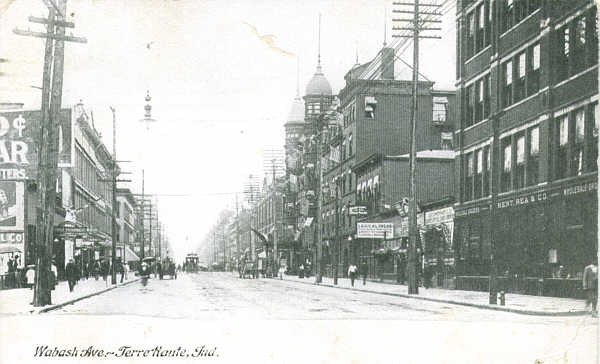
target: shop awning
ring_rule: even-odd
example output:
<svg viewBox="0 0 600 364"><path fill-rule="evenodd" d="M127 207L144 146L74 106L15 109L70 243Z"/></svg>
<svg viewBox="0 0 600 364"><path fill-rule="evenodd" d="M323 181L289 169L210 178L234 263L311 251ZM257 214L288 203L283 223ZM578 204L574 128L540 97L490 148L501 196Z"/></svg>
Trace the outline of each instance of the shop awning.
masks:
<svg viewBox="0 0 600 364"><path fill-rule="evenodd" d="M139 261L140 260L138 256L128 247L126 245L125 250L125 262L135 261Z"/></svg>
<svg viewBox="0 0 600 364"><path fill-rule="evenodd" d="M0 246L0 253L22 253L22 252L19 248L11 246Z"/></svg>

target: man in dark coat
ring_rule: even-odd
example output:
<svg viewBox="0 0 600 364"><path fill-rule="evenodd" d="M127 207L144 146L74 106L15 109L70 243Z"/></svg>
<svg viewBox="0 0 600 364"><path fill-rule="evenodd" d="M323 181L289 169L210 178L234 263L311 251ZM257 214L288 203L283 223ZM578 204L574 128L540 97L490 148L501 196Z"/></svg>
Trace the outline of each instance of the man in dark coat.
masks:
<svg viewBox="0 0 600 364"><path fill-rule="evenodd" d="M79 272L78 268L75 264L73 259L70 259L66 266L65 270L69 287L71 293L72 291L73 293L73 289L79 277Z"/></svg>
<svg viewBox="0 0 600 364"><path fill-rule="evenodd" d="M362 276L363 280L363 285L366 285L366 279L368 272L368 266L365 260L363 260L359 268L359 272Z"/></svg>

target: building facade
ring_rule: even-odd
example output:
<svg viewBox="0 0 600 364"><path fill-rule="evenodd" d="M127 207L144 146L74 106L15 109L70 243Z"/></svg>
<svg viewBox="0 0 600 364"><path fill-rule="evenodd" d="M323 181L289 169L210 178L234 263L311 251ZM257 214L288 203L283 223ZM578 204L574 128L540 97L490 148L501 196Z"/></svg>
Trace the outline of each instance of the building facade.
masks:
<svg viewBox="0 0 600 364"><path fill-rule="evenodd" d="M500 283L506 290L533 294L577 296L583 269L597 253L598 43L596 25L596 7L592 1L486 0L462 0L457 5L457 86L460 100L460 123L455 133L457 190L456 219L453 244L456 255L457 288L487 290L490 271L496 269Z"/></svg>
<svg viewBox="0 0 600 364"><path fill-rule="evenodd" d="M362 186L357 182L354 167L377 155L399 155L408 153L410 146L410 113L412 102L412 81L399 79L400 73L396 66L394 49L384 46L372 61L364 64L355 64L345 75L346 86L339 92L338 120L328 124L322 155L322 186L326 192L322 192L321 231L326 265L333 263L332 254L337 254L338 272L345 274L349 263L359 257L357 252L365 250L360 245L372 243L355 237L357 217L349 214L350 207L357 205L357 188ZM418 81L418 105L416 135L417 150L452 150L452 133L455 117L455 92L434 90L431 81ZM339 247L334 249L336 241Z"/></svg>

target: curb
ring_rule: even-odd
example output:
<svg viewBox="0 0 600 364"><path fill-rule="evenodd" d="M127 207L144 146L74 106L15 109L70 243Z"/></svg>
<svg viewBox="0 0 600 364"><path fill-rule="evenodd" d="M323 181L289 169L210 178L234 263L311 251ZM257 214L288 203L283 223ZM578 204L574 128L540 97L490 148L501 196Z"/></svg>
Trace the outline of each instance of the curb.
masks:
<svg viewBox="0 0 600 364"><path fill-rule="evenodd" d="M39 314L44 313L55 310L82 300L107 292L120 287L125 286L140 280L140 278L135 278L135 279L119 284L112 286L102 290L98 291L76 298L57 304L48 306L37 310L29 311L34 314Z"/></svg>
<svg viewBox="0 0 600 364"><path fill-rule="evenodd" d="M293 282L303 284L312 285L362 292L413 299L441 303L451 304L483 309L508 312L517 314L535 316L582 316L587 315L590 313L584 310L572 311L557 311L553 312L522 309L511 308L503 306L497 306L486 304L482 304L446 299L417 296L399 293L394 293L377 291L365 289L356 289L349 287L341 287L326 283L315 283L284 279L289 282Z"/></svg>

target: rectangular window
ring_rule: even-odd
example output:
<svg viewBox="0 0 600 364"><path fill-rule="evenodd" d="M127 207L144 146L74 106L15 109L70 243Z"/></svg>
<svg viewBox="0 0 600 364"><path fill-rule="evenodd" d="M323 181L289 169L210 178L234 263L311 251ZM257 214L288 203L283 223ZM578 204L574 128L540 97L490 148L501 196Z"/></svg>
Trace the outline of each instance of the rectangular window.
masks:
<svg viewBox="0 0 600 364"><path fill-rule="evenodd" d="M489 74L485 76L484 77L484 88L483 86L484 92L484 104L483 108L484 112L484 118L488 118L490 114L491 107L490 105L491 85L490 80L490 76Z"/></svg>
<svg viewBox="0 0 600 364"><path fill-rule="evenodd" d="M441 132L441 149L444 150L453 150L453 137L452 132Z"/></svg>
<svg viewBox="0 0 600 364"><path fill-rule="evenodd" d="M529 157L527 163L527 185L533 185L539 183L539 156L540 152L539 137L539 127L536 126L530 129L528 138L529 142Z"/></svg>
<svg viewBox="0 0 600 364"><path fill-rule="evenodd" d="M473 153L469 153L466 157L466 170L465 193L465 201L468 201L472 199L473 185L473 175L474 171L473 167Z"/></svg>
<svg viewBox="0 0 600 364"><path fill-rule="evenodd" d="M481 81L476 81L475 84L476 101L475 102L475 124L483 119L484 91L483 79L479 80Z"/></svg>
<svg viewBox="0 0 600 364"><path fill-rule="evenodd" d="M437 97L433 96L433 121L438 123L442 123L446 122L447 118L448 110L448 101L447 97Z"/></svg>
<svg viewBox="0 0 600 364"><path fill-rule="evenodd" d="M483 176L482 186L483 192L482 191L483 196L488 196L490 193L490 182L491 162L490 147L485 147L483 152L484 156L483 157L485 165L484 167Z"/></svg>
<svg viewBox="0 0 600 364"><path fill-rule="evenodd" d="M484 166L483 165L483 149L479 149L476 153L477 158L476 159L476 171L474 191L474 198L477 199L482 197L483 190L483 186L482 186Z"/></svg>
<svg viewBox="0 0 600 364"><path fill-rule="evenodd" d="M588 158L589 162L589 170L597 170L598 166L598 137L599 117L598 113L599 111L598 107L598 103L594 103L591 108L591 121L590 125L591 129L591 136L590 154Z"/></svg>
<svg viewBox="0 0 600 364"><path fill-rule="evenodd" d="M587 54L587 60L588 66L592 66L598 64L598 37L596 19L597 8L594 5L588 12L586 16L586 42L587 46L586 50Z"/></svg>
<svg viewBox="0 0 600 364"><path fill-rule="evenodd" d="M483 5L481 5L477 7L476 11L477 19L476 42L476 53L482 50L484 46L484 38L485 20L485 16L484 9Z"/></svg>
<svg viewBox="0 0 600 364"><path fill-rule="evenodd" d="M503 71L503 77L504 81L503 84L502 101L503 107L507 107L513 103L512 90L512 80L513 70L512 61L509 61L504 64Z"/></svg>
<svg viewBox="0 0 600 364"><path fill-rule="evenodd" d="M486 35L485 33L486 38L485 43L486 41L486 46L490 44L491 44L491 40L493 36L492 32L492 28L494 9L494 0L490 0L488 5L487 3L486 6L487 13L486 28Z"/></svg>
<svg viewBox="0 0 600 364"><path fill-rule="evenodd" d="M502 164L503 166L501 176L501 192L505 192L511 190L511 182L512 160L512 147L510 137L502 141L502 145L503 155Z"/></svg>
<svg viewBox="0 0 600 364"><path fill-rule="evenodd" d="M586 20L585 16L580 16L582 17L577 18L574 25L574 34L573 38L571 42L573 46L572 49L572 55L570 59L573 68L570 74L575 74L580 72L585 69L587 64L586 59Z"/></svg>
<svg viewBox="0 0 600 364"><path fill-rule="evenodd" d="M582 109L575 112L575 125L574 142L571 154L571 175L580 175L583 173L584 155L584 147L585 135L584 131L585 123L585 111L586 110Z"/></svg>
<svg viewBox="0 0 600 364"><path fill-rule="evenodd" d="M475 48L475 16L474 12L471 12L467 17L468 28L467 41L467 58L471 58L474 54Z"/></svg>
<svg viewBox="0 0 600 364"><path fill-rule="evenodd" d="M519 189L525 186L525 135L520 135L516 137L516 157L515 176L516 180L515 181L515 189Z"/></svg>
<svg viewBox="0 0 600 364"><path fill-rule="evenodd" d="M465 109L466 111L465 116L466 118L465 123L465 127L469 127L469 126L473 125L474 112L473 111L473 98L474 94L473 85L469 86L465 89Z"/></svg>
<svg viewBox="0 0 600 364"><path fill-rule="evenodd" d="M529 56L529 60L527 70L527 95L529 96L534 94L539 91L540 65L540 46L541 45L537 44L530 48Z"/></svg>
<svg viewBox="0 0 600 364"><path fill-rule="evenodd" d="M504 8L502 16L502 32L504 32L508 30L513 26L514 22L514 5L513 0L505 0L504 3Z"/></svg>
<svg viewBox="0 0 600 364"><path fill-rule="evenodd" d="M558 123L558 129L557 133L558 139L557 155L556 162L556 175L557 179L563 178L567 176L568 162L567 156L568 148L568 137L569 133L568 128L568 114L559 118Z"/></svg>
<svg viewBox="0 0 600 364"><path fill-rule="evenodd" d="M518 61L517 79L515 80L514 97L514 101L517 102L521 100L525 97L526 65L526 53L522 53L517 57Z"/></svg>

